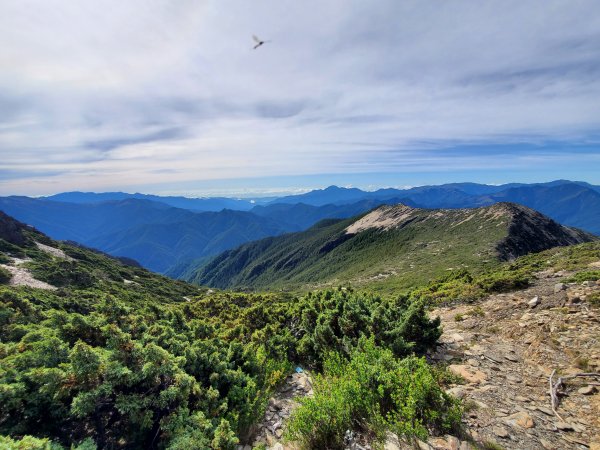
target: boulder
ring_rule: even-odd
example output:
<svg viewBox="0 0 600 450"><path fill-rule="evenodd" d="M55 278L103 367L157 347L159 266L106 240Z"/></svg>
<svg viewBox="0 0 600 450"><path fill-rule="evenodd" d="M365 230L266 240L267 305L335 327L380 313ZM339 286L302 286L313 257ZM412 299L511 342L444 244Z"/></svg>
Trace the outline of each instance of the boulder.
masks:
<svg viewBox="0 0 600 450"><path fill-rule="evenodd" d="M399 440L398 436L394 433L388 432L386 435L386 440L384 444L384 450L402 450L402 447Z"/></svg>
<svg viewBox="0 0 600 450"><path fill-rule="evenodd" d="M517 425L522 428L528 429L529 428L534 428L535 424L532 417L528 413L524 411L520 411L506 418L507 423L514 426Z"/></svg>
<svg viewBox="0 0 600 450"><path fill-rule="evenodd" d="M459 450L460 448L460 440L454 436L448 435L444 437L448 445L451 450Z"/></svg>
<svg viewBox="0 0 600 450"><path fill-rule="evenodd" d="M559 421L554 423L555 427L559 430L564 431L574 431L574 427L572 424L565 422Z"/></svg>
<svg viewBox="0 0 600 450"><path fill-rule="evenodd" d="M481 371L465 365L461 365L453 364L448 367L448 370L453 373L460 376L470 383L474 384L478 384L485 381L486 377L485 373Z"/></svg>
<svg viewBox="0 0 600 450"><path fill-rule="evenodd" d="M466 395L466 391L464 387L460 386L456 386L452 388L451 388L446 391L446 393L459 399L463 399Z"/></svg>
<svg viewBox="0 0 600 450"><path fill-rule="evenodd" d="M492 428L492 432L497 436L501 438L508 438L509 436L509 434L507 430L502 426L495 426Z"/></svg>
<svg viewBox="0 0 600 450"><path fill-rule="evenodd" d="M597 392L597 388L596 387L592 385L589 385L578 389L578 393L584 395L591 395Z"/></svg>

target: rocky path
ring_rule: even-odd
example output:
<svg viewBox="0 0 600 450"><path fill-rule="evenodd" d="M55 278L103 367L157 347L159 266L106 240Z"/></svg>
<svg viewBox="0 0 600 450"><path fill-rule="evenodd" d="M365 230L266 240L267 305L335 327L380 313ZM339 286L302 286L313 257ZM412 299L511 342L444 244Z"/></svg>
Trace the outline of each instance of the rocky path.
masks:
<svg viewBox="0 0 600 450"><path fill-rule="evenodd" d="M464 378L465 384L453 386L449 392L464 399L468 409L464 422L474 441L492 448L517 449L600 449L600 396L592 378L582 378L568 381L565 395L561 397L557 411L562 420L552 412L549 391L549 377L554 369L561 375L600 371L600 320L597 309L592 309L585 299L591 294L600 291L600 283L566 284L557 281L567 274L540 273L534 285L528 289L510 294L494 295L477 304L446 307L433 311L432 316L441 316L444 330L439 348L431 357L434 361L447 363L450 370ZM439 440L428 448L443 449L455 448L447 441Z"/></svg>
<svg viewBox="0 0 600 450"><path fill-rule="evenodd" d="M539 273L532 287L514 293L493 295L476 303L441 307L431 312L432 317L441 316L444 331L437 350L427 357L434 363L447 365L450 371L460 376L465 381L450 387L449 392L463 399L467 411L463 419L465 434L459 438L454 436L435 437L426 442L410 444L390 435L383 450L401 450L418 448L422 450L467 450L472 449L541 450L600 449L600 386L593 384L599 380L584 378L568 380L557 410L560 418L552 411L549 393L549 377L554 370L560 375L600 371L600 309L592 307L587 300L590 295L600 293L600 281L566 285L560 281L570 273ZM257 448L297 450L294 446L282 441L286 420L297 405L296 398L313 394L309 375L303 372L291 375L270 402L264 419L258 428L251 445L239 446L238 450ZM356 445L348 448L354 450L370 448Z"/></svg>
<svg viewBox="0 0 600 450"><path fill-rule="evenodd" d="M283 434L285 427L285 422L289 417L294 409L299 406L297 399L305 396L309 396L313 394L311 378L307 372L303 371L301 372L296 372L287 377L283 385L278 390L274 397L270 399L263 421L258 425L252 441L253 445L238 446L238 450L250 450L254 448L263 446L271 450L295 449L287 443L284 447L283 440Z"/></svg>

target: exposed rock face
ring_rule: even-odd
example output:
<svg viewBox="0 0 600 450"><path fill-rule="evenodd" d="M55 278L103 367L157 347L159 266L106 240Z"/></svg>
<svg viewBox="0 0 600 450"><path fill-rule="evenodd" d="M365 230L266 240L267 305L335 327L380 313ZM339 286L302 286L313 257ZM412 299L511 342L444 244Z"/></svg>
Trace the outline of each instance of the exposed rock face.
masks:
<svg viewBox="0 0 600 450"><path fill-rule="evenodd" d="M507 237L496 246L501 260L510 260L529 253L536 252L559 246L566 246L596 240L595 236L578 229L563 226L544 215L527 207L511 203L499 203L490 207L505 211L506 215L511 218Z"/></svg>
<svg viewBox="0 0 600 450"><path fill-rule="evenodd" d="M410 221L419 210L402 204L392 206L383 206L376 209L355 222L346 229L346 234L355 234L369 229L376 228L384 230L401 227Z"/></svg>
<svg viewBox="0 0 600 450"><path fill-rule="evenodd" d="M448 368L451 372L463 378L468 382L478 384L484 382L486 379L485 373L478 370L465 365L450 365Z"/></svg>

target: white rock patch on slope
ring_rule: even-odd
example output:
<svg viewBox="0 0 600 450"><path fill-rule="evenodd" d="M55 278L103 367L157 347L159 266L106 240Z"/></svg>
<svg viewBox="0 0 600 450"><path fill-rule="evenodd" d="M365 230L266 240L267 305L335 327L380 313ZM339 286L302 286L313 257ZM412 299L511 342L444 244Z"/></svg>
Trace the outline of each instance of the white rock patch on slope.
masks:
<svg viewBox="0 0 600 450"><path fill-rule="evenodd" d="M36 246L41 250L55 257L65 259L69 261L73 261L74 259L66 254L63 250L43 244L36 242Z"/></svg>
<svg viewBox="0 0 600 450"><path fill-rule="evenodd" d="M384 230L388 230L398 226L404 222L412 216L416 210L413 208L403 205L397 205L395 206L383 206L373 211L355 222L346 228L346 234L355 234L372 228L376 228Z"/></svg>
<svg viewBox="0 0 600 450"><path fill-rule="evenodd" d="M13 258L12 265L1 264L0 266L9 271L13 275L9 283L11 286L27 286L40 289L55 290L58 288L47 283L34 278L29 270L21 266L30 260L25 259Z"/></svg>

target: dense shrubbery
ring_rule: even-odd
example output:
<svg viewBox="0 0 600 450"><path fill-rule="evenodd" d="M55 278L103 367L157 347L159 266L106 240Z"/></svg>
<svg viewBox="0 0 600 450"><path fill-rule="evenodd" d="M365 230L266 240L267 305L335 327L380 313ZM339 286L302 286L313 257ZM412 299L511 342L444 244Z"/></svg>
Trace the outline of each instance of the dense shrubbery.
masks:
<svg viewBox="0 0 600 450"><path fill-rule="evenodd" d="M290 371L293 363L320 368L331 350L349 357L362 338L368 337L397 357L428 349L440 335L439 322L429 321L421 303L389 300L340 289L309 294L304 297L269 294L202 293L196 288L115 263L85 251L82 259L66 264L43 254L28 265L40 278L59 282L62 288L54 292L27 288L0 288L0 433L16 437L28 435L54 440L54 444L108 447L193 449L198 448L231 449L263 413L272 390Z"/></svg>
<svg viewBox="0 0 600 450"><path fill-rule="evenodd" d="M0 284L5 284L9 283L12 277L12 274L6 269L2 267L0 267Z"/></svg>
<svg viewBox="0 0 600 450"><path fill-rule="evenodd" d="M270 362L251 347L223 339L204 321L194 317L186 318L182 308L150 303L135 309L109 296L102 298L100 292L88 315L61 309L46 309L44 303L59 301L51 294L23 290L18 293L0 291L2 330L0 385L0 402L3 406L0 421L0 432L17 436L27 434L56 438L68 445L91 436L100 447L111 447L119 443L135 448L147 448L175 440L179 445L192 435L197 448L207 448L200 443L218 441L218 448L228 448L224 440L236 441L230 429L238 431L252 422L267 394L265 388L276 383L289 369L284 363Z"/></svg>
<svg viewBox="0 0 600 450"><path fill-rule="evenodd" d="M60 450L61 447L53 443L48 439L38 439L31 436L26 436L21 439L13 439L9 437L0 435L0 449L5 450Z"/></svg>
<svg viewBox="0 0 600 450"><path fill-rule="evenodd" d="M327 291L308 294L297 307L297 316L301 318L299 327L301 331L297 347L299 358L315 367L320 367L325 356L332 350L346 355L355 347L362 336L372 336L378 344L390 348L397 357L406 356L414 352L421 353L434 344L440 336L439 319L429 321L422 302L409 302L403 299L397 300L384 300L376 296L355 294L350 291L339 289L335 291Z"/></svg>
<svg viewBox="0 0 600 450"><path fill-rule="evenodd" d="M593 270L589 271L585 271L579 272L574 276L567 279L566 282L573 282L580 283L584 281L595 281L600 280L600 270Z"/></svg>
<svg viewBox="0 0 600 450"><path fill-rule="evenodd" d="M520 260L495 274L474 276L463 270L398 298L383 298L342 289L314 292L298 298L287 294L260 294L214 293L130 267L85 249L61 247L75 262L53 257L34 246L33 238L20 248L3 240L0 245L7 254L32 259L26 266L39 278L61 287L56 291L0 286L0 435L0 446L11 448L56 448L60 445L87 450L96 447L110 448L231 449L264 412L269 395L296 363L325 371L316 378L316 396L299 410L290 429L292 435L311 445L337 445L345 429L359 428L376 436L386 429L422 436L429 431L445 431L457 424L460 408L439 389L438 373L412 354L424 352L440 335L439 322L428 320L425 307L430 301L470 300L490 291L518 287L532 270L547 266L538 259ZM569 264L580 264L598 255L598 248L587 252L585 258L572 253Z"/></svg>
<svg viewBox="0 0 600 450"><path fill-rule="evenodd" d="M412 299L419 299L429 304L434 304L446 302L471 302L481 298L490 293L506 292L527 287L530 281L530 273L526 270L510 266L507 266L501 269L475 275L464 269L452 272L444 277L436 279L424 287L414 289L407 296Z"/></svg>
<svg viewBox="0 0 600 450"><path fill-rule="evenodd" d="M456 429L460 424L461 414L460 404L441 389L434 372L424 359L411 356L398 360L391 351L377 346L372 339L361 338L357 347L353 348L348 359L338 353L330 353L325 360L323 374L315 377L314 384L315 396L302 399L302 406L294 412L287 432L289 438L300 442L310 449L341 449L345 447L344 438L347 431L358 428L365 433L381 439L385 436L385 431L390 430L401 435L415 435L425 439L429 432L448 432Z"/></svg>
<svg viewBox="0 0 600 450"><path fill-rule="evenodd" d="M9 258L2 252L0 252L0 264L5 264L10 262L10 258Z"/></svg>

